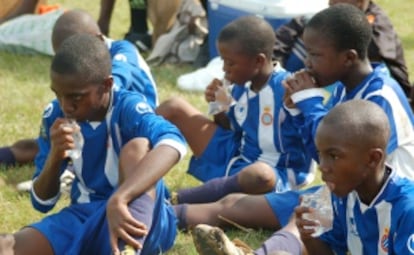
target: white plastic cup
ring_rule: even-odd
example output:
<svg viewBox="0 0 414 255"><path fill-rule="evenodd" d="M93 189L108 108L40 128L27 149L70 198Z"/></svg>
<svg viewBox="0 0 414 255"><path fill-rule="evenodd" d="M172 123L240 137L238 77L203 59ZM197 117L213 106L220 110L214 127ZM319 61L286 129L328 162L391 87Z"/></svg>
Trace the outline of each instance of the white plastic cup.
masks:
<svg viewBox="0 0 414 255"><path fill-rule="evenodd" d="M302 195L302 199L301 206L312 208L314 209L312 213L305 213L301 216L305 219L317 223L317 226L308 226L307 228L316 230L312 235L313 237L317 237L326 232L332 229L333 217L333 213L331 200L330 189L325 185L319 188L316 192Z"/></svg>

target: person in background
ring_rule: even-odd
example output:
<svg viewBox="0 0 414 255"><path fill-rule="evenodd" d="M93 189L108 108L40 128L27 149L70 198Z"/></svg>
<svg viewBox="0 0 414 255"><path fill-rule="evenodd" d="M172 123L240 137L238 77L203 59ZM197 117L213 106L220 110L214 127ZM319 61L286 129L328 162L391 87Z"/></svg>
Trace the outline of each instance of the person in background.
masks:
<svg viewBox="0 0 414 255"><path fill-rule="evenodd" d="M0 3L1 8L0 9L0 24L6 21L24 14L28 14L35 13L38 7L46 2L45 0L1 0Z"/></svg>

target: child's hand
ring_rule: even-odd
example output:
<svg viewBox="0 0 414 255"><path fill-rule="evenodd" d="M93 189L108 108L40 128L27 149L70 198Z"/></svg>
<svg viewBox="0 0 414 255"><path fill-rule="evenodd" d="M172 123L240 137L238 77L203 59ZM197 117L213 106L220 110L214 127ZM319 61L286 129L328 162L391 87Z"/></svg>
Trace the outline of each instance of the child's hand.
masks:
<svg viewBox="0 0 414 255"><path fill-rule="evenodd" d="M295 108L296 106L291 98L292 93L293 93L291 89L287 83L286 84L286 80L284 81L282 81L282 85L284 86L285 90L283 97L284 105L289 108Z"/></svg>
<svg viewBox="0 0 414 255"><path fill-rule="evenodd" d="M133 217L128 208L128 204L124 200L119 198L116 193L108 200L107 206L106 213L108 224L110 240L110 244L114 255L121 254L119 250L118 244L118 240L121 239L127 244L131 246L135 249L142 249L143 244L137 241L136 238L144 236L148 234L148 230L147 226Z"/></svg>
<svg viewBox="0 0 414 255"><path fill-rule="evenodd" d="M314 209L312 208L301 206L297 206L294 211L296 220L295 221L300 234L302 240L313 239L312 234L316 233L314 228L318 226L318 223L314 221L304 219L303 214L308 213L312 213Z"/></svg>
<svg viewBox="0 0 414 255"><path fill-rule="evenodd" d="M309 72L303 69L293 74L284 81L285 88L289 87L289 90L292 94L305 89L314 88L318 87L314 79Z"/></svg>
<svg viewBox="0 0 414 255"><path fill-rule="evenodd" d="M214 102L216 99L216 91L220 88L218 87L222 86L222 82L218 79L213 79L211 83L206 87L205 94L205 100L208 102Z"/></svg>
<svg viewBox="0 0 414 255"><path fill-rule="evenodd" d="M50 129L51 150L50 154L54 157L60 159L64 159L68 156L67 154L68 150L75 148L74 138L73 137L73 133L78 130L74 128L67 125L67 119L62 118L58 118L53 124Z"/></svg>

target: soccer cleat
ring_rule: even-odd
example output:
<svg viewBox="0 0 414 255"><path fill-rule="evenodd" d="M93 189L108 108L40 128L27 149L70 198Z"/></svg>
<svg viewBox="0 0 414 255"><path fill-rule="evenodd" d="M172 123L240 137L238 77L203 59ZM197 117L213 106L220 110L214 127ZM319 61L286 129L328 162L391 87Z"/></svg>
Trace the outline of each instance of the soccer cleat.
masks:
<svg viewBox="0 0 414 255"><path fill-rule="evenodd" d="M237 246L236 244L231 241L221 229L217 227L213 227L205 224L198 224L192 231L193 241L197 251L201 255L253 255L253 251L249 247L243 243L242 247Z"/></svg>

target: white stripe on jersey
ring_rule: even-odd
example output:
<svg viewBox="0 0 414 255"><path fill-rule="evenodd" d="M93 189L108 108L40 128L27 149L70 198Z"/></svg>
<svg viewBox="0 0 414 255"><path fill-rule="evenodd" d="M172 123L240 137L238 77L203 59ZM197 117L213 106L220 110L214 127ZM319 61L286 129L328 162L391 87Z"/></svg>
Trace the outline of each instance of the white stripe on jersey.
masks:
<svg viewBox="0 0 414 255"><path fill-rule="evenodd" d="M383 237L388 237L389 235L391 223L391 218L392 204L384 201L380 202L377 206L376 204L377 219L379 231L378 246L378 255L386 255L390 254L383 249L384 245L383 242L388 242L387 240L382 238ZM388 243L384 246L388 248Z"/></svg>
<svg viewBox="0 0 414 255"><path fill-rule="evenodd" d="M349 250L351 254L356 255L360 254L362 255L363 247L360 239L358 233L356 225L355 218L353 210L355 203L357 199L354 193L351 193L348 197L346 212L347 216L346 219L347 223L347 245Z"/></svg>
<svg viewBox="0 0 414 255"><path fill-rule="evenodd" d="M370 93L365 96L368 101L372 97L377 96L381 96L385 98L389 103L392 110L396 128L396 132L398 144L400 146L404 144L411 143L414 139L414 133L413 128L411 124L409 115L402 105L400 100L395 92L390 86L384 85L382 90L377 90Z"/></svg>
<svg viewBox="0 0 414 255"><path fill-rule="evenodd" d="M280 156L274 144L274 132L273 119L271 119L270 124L265 125L263 120L259 119L259 123L257 136L259 146L263 153L258 157L258 161L261 161L267 163L271 166L276 166ZM270 86L266 86L260 91L259 104L259 116L263 116L267 115L272 116L274 115L274 107L275 109L274 100L275 96ZM282 144L281 137L280 139L281 131L278 135L279 144ZM281 122L280 120L277 122L279 126L277 130L281 130Z"/></svg>

